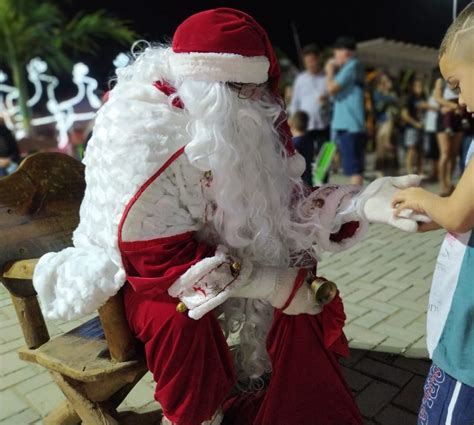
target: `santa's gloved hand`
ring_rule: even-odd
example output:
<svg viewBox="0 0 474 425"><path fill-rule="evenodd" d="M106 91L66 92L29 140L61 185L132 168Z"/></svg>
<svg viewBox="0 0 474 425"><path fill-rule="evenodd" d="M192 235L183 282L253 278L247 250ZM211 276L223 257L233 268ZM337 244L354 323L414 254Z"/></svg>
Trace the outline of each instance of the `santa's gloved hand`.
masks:
<svg viewBox="0 0 474 425"><path fill-rule="evenodd" d="M255 270L248 284L241 287L233 291L232 297L239 297L257 299L268 301L274 307L280 309L284 307L283 313L291 315L306 314L316 315L322 311L322 306L316 303L314 294L309 285L304 282L298 290L287 307L285 307L291 295L301 269L294 268L284 269L269 267L265 267L260 269ZM306 270L304 277L308 276Z"/></svg>
<svg viewBox="0 0 474 425"><path fill-rule="evenodd" d="M416 175L407 175L398 177L385 177L377 179L373 182L354 199L355 208L359 216L363 219L372 223L379 223L388 224L407 232L416 232L418 228L418 222L430 222L431 220L427 215L413 213L413 210L403 210L396 216L395 214L396 210L392 207L391 202L393 196L398 190L420 185L421 177Z"/></svg>

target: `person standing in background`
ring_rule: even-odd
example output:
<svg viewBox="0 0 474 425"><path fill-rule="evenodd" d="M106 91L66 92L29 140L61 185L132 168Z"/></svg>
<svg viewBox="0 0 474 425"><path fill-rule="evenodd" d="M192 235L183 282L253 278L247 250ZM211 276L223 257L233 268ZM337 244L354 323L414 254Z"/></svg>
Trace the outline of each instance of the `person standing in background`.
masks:
<svg viewBox="0 0 474 425"><path fill-rule="evenodd" d="M408 174L414 174L416 169L418 174L423 174L423 159L422 132L424 125L423 109L426 105L425 99L423 93L423 85L421 80L415 79L404 102L401 115L403 121L405 125L404 138L404 143L406 150L406 170Z"/></svg>
<svg viewBox="0 0 474 425"><path fill-rule="evenodd" d="M394 93L392 79L385 73L380 75L377 86L373 96L374 105L376 116L376 160L375 167L378 177L384 176L387 171L394 171L396 168L396 158L395 145L393 144L394 122L394 117L397 111L398 96Z"/></svg>
<svg viewBox="0 0 474 425"><path fill-rule="evenodd" d="M340 151L344 174L351 177L351 184L362 185L365 166L366 128L365 123L364 96L364 70L362 64L356 56L356 43L353 38L341 37L336 40L334 47L334 58L329 61L326 66L326 75L328 91L334 100L334 111L331 125Z"/></svg>
<svg viewBox="0 0 474 425"><path fill-rule="evenodd" d="M460 148L463 136L462 127L462 109L458 104L458 94L453 90L441 79L436 80L434 97L440 106L441 112L438 117L438 133L437 135L440 154L439 165L439 176L441 188L440 196L448 196L454 191L454 185L452 181L453 172L455 168L457 157L460 152Z"/></svg>
<svg viewBox="0 0 474 425"><path fill-rule="evenodd" d="M312 138L307 132L309 117L307 113L303 111L296 111L290 118L288 121L293 138L292 140L296 150L304 157L306 165L305 171L301 177L303 181L311 187L313 186L312 177L312 163L314 156L314 146Z"/></svg>
<svg viewBox="0 0 474 425"><path fill-rule="evenodd" d="M431 161L432 167L428 180L434 182L438 181L438 173L439 151L437 139L439 107L439 105L434 96L434 86L432 92L428 99L426 107L426 113L424 119L424 128L423 141L425 156L425 158Z"/></svg>
<svg viewBox="0 0 474 425"><path fill-rule="evenodd" d="M302 49L302 57L305 70L296 77L293 87L292 99L289 110L291 116L298 111L303 111L307 114L309 118L307 135L313 139L318 153L323 143L329 140L329 97L324 70L322 69L319 49L315 44L311 44Z"/></svg>

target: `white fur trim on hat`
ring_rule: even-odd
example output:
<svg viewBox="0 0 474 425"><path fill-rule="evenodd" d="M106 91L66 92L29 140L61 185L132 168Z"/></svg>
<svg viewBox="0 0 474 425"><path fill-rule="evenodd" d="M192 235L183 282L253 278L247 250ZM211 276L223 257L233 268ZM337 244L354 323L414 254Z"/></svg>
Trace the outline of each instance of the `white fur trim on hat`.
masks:
<svg viewBox="0 0 474 425"><path fill-rule="evenodd" d="M236 54L224 53L172 53L169 58L171 67L175 74L180 77L212 82L228 82L261 84L268 80L268 72L270 64L267 56L260 56L248 57Z"/></svg>

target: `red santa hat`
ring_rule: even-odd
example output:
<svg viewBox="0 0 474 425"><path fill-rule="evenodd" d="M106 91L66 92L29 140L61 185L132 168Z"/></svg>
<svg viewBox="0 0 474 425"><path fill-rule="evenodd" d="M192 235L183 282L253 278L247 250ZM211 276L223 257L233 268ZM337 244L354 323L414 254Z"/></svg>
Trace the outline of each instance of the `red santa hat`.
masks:
<svg viewBox="0 0 474 425"><path fill-rule="evenodd" d="M170 64L175 75L180 78L214 82L252 83L260 84L268 81L271 91L275 96L279 96L278 87L280 76L280 68L275 53L265 30L249 15L241 11L230 8L217 8L192 15L179 25L173 37L172 48L174 53L170 58ZM304 170L305 163L303 158L295 153L286 119L282 119L278 126L287 152L291 158L290 165L290 173L295 176L300 176Z"/></svg>

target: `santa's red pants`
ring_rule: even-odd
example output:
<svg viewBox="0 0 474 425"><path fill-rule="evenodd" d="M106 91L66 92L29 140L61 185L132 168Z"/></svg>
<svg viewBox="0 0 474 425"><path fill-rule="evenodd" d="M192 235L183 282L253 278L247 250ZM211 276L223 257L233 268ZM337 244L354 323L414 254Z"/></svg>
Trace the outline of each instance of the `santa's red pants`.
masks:
<svg viewBox="0 0 474 425"><path fill-rule="evenodd" d="M362 425L362 420L350 391L342 377L336 355L325 348L323 331L324 313L314 316L306 315L290 316L277 311L267 340L267 348L274 368L268 389L259 393L229 398L229 394L235 383L234 367L228 346L216 317L211 312L198 321L176 312L177 300L167 296L151 299L135 292L130 286L126 285L124 295L127 318L134 333L144 344L148 366L156 382L155 398L161 405L166 417L180 425L197 425L210 418L221 405L226 411L225 424L240 425Z"/></svg>

